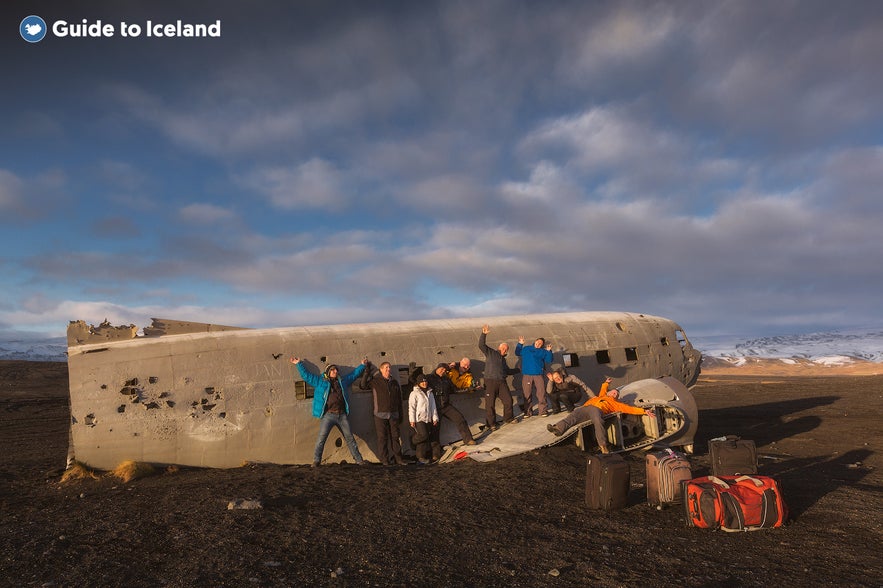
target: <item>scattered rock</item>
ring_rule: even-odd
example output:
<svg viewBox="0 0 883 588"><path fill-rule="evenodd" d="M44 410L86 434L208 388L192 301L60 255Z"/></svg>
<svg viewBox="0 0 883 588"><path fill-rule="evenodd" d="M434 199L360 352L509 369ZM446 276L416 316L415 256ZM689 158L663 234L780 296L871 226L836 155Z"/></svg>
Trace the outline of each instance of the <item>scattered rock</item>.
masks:
<svg viewBox="0 0 883 588"><path fill-rule="evenodd" d="M259 500L251 499L236 499L228 503L227 510L250 510L263 509L262 504Z"/></svg>

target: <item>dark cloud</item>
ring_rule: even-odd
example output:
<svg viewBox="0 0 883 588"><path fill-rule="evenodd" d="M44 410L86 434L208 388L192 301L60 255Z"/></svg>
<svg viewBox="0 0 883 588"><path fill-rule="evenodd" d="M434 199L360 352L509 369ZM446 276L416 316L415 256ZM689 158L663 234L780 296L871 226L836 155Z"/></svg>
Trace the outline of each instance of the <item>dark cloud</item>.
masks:
<svg viewBox="0 0 883 588"><path fill-rule="evenodd" d="M262 3L253 6L235 2L174 6L143 2L35 5L51 18L223 20L223 37L216 40L53 40L34 48L3 37L8 56L0 70L21 82L20 91L0 96L0 119L16 133L2 143L10 155L0 173L0 222L13 227L25 219L44 228L59 256L37 248L8 263L17 284L63 283L69 300L101 295L112 301L94 308L135 308L149 295L181 312L212 314L184 301L204 299L219 314L274 325L282 299L298 310L290 319L317 322L579 309L623 309L675 317L686 327L720 331L721 323L758 328L879 318L880 201L881 55L883 9L870 2L836 7L820 2L675 4L607 2L524 2ZM6 299L24 298L18 286Z"/></svg>

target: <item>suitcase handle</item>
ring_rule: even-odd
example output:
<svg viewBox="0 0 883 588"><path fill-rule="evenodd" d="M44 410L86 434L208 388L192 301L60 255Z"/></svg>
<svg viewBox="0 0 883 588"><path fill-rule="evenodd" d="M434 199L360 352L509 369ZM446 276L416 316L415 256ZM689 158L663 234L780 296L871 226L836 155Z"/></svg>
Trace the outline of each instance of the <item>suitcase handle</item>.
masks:
<svg viewBox="0 0 883 588"><path fill-rule="evenodd" d="M715 476L709 476L708 479L711 482L724 487L725 489L730 487L730 485L721 479ZM744 476L747 477L749 476Z"/></svg>
<svg viewBox="0 0 883 588"><path fill-rule="evenodd" d="M751 480L757 487L763 486L763 482L760 480L754 477L746 475L742 475L744 476L737 477L735 481L738 483L739 482L746 480Z"/></svg>
<svg viewBox="0 0 883 588"><path fill-rule="evenodd" d="M692 519L700 520L699 502L696 494L691 494L693 495L689 495L689 499L692 503Z"/></svg>

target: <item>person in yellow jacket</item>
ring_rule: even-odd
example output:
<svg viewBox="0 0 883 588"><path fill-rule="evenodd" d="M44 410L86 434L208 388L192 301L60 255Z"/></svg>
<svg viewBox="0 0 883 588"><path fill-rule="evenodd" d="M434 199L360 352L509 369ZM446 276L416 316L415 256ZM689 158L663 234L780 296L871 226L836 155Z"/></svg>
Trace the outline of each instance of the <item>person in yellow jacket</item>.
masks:
<svg viewBox="0 0 883 588"><path fill-rule="evenodd" d="M473 375L470 370L471 366L471 360L467 357L463 357L459 363L455 362L450 362L447 375L458 390L467 390L471 389L477 385Z"/></svg>
<svg viewBox="0 0 883 588"><path fill-rule="evenodd" d="M547 430L560 437L571 427L577 424L590 421L593 423L596 440L602 453L609 453L605 431L602 423L604 414L619 412L630 414L637 414L655 417L654 413L650 410L646 410L626 404L617 400L619 392L615 388L608 390L611 380L609 376L601 386L598 396L590 398L580 407L571 412L567 417L556 423L547 426Z"/></svg>

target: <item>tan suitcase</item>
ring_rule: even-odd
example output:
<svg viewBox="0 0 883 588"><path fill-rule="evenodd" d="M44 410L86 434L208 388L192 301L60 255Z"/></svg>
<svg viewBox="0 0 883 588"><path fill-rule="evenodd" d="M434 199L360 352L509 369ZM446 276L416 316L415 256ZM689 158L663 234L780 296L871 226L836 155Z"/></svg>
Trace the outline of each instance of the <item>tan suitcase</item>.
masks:
<svg viewBox="0 0 883 588"><path fill-rule="evenodd" d="M677 503L681 502L681 481L693 479L692 472L689 460L684 454L668 449L649 453L645 456L646 471L646 481L647 501L652 506L658 506Z"/></svg>

